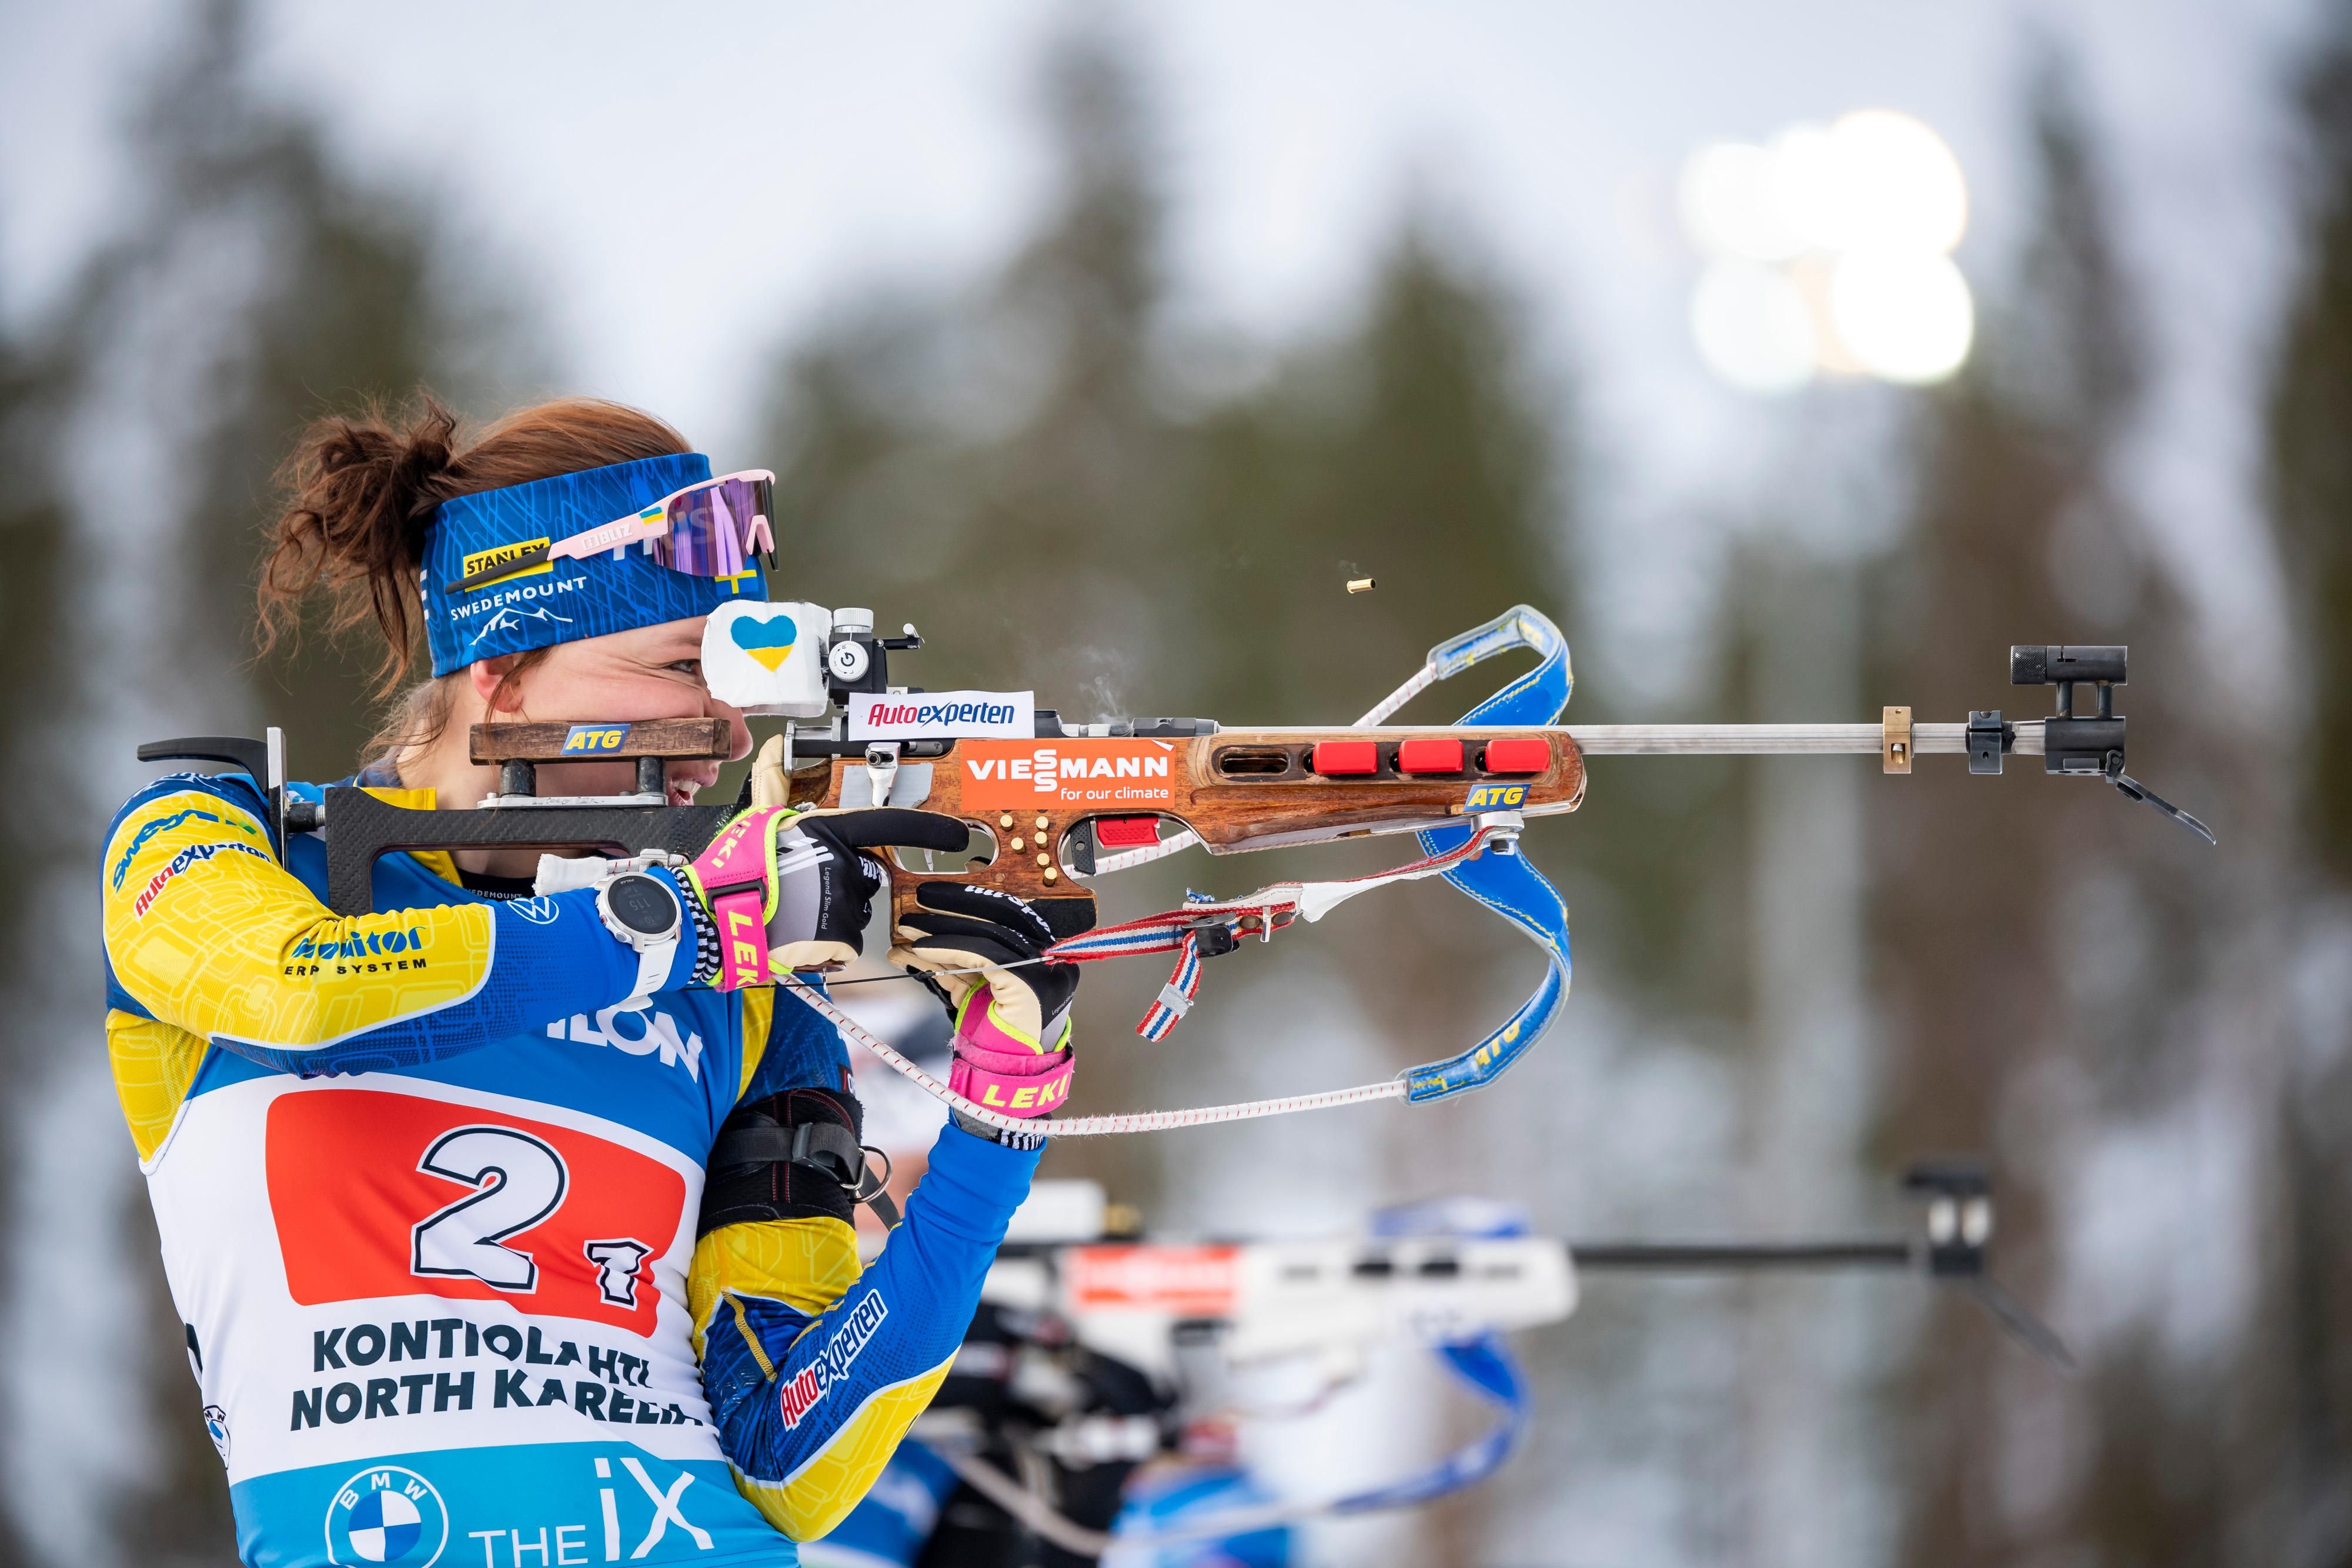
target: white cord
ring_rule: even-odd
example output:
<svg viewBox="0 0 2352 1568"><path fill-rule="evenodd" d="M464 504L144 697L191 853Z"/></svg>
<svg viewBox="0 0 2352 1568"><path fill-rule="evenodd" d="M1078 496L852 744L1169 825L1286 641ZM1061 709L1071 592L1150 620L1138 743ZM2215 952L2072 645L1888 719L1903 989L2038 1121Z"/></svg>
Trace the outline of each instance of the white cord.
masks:
<svg viewBox="0 0 2352 1568"><path fill-rule="evenodd" d="M1181 1110L1097 1115L1048 1121L1011 1117L958 1094L885 1041L871 1033L842 1009L795 976L787 975L782 984L854 1040L934 1098L972 1119L1003 1131L1066 1137L1127 1134L1232 1122L1404 1097L1407 1087L1402 1077L1337 1091Z"/></svg>
<svg viewBox="0 0 2352 1568"><path fill-rule="evenodd" d="M1441 678L1437 665L1426 662L1420 671L1355 722L1351 728L1377 726Z"/></svg>
<svg viewBox="0 0 2352 1568"><path fill-rule="evenodd" d="M1097 858L1094 877L1153 862L1202 842L1198 834L1187 829L1159 843Z"/></svg>

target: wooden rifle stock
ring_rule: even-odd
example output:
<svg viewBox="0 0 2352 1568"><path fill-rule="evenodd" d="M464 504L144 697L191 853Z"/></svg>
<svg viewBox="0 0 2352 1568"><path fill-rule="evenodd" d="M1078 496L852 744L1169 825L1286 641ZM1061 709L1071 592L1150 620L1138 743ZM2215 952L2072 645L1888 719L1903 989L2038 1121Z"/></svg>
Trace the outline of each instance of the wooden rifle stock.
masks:
<svg viewBox="0 0 2352 1568"><path fill-rule="evenodd" d="M938 880L990 887L1034 903L1058 936L1075 936L1095 925L1094 894L1085 884L1105 854L1157 844L1160 820L1188 831L1215 854L1442 827L1489 810L1548 815L1580 805L1585 781L1581 752L1564 728L1496 728L1222 730L1211 735L1168 737L1057 737L1024 741L957 741L937 760L876 770L860 759L835 758L824 771L794 776L794 800L823 809L851 809L874 801L879 782L892 803L956 816L973 835L974 857L962 865L943 865L919 852L902 852L893 891L893 919L909 907L920 883Z"/></svg>

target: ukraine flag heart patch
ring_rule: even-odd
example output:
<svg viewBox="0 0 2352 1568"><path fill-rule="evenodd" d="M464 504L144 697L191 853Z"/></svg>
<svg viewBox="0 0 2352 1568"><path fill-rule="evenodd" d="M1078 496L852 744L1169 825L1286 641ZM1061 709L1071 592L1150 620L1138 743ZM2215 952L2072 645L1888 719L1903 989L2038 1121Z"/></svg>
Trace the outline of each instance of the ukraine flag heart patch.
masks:
<svg viewBox="0 0 2352 1568"><path fill-rule="evenodd" d="M787 613L772 619L755 619L747 615L734 620L729 629L732 641L754 660L772 673L779 670L789 656L797 639L798 630L794 617Z"/></svg>

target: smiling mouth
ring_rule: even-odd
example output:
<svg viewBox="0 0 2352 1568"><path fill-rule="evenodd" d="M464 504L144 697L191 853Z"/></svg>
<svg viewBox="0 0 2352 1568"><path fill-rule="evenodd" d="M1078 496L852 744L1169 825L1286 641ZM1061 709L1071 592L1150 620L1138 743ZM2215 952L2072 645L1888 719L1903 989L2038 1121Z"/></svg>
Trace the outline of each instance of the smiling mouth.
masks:
<svg viewBox="0 0 2352 1568"><path fill-rule="evenodd" d="M693 804L700 790L716 783L715 776L708 779L698 778L689 773L673 773L666 779L666 794L667 804L674 806L688 806Z"/></svg>

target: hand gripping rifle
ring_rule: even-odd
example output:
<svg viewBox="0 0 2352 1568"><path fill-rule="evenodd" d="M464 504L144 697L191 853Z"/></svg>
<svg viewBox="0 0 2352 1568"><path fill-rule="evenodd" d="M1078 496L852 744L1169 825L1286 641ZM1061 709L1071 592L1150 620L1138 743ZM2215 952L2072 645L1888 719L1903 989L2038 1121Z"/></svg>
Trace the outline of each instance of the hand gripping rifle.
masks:
<svg viewBox="0 0 2352 1568"><path fill-rule="evenodd" d="M1480 1484L1507 1462L1531 1422L1532 1391L1506 1336L1566 1320L1579 1304L1580 1281L1594 1276L1843 1271L1906 1273L1964 1290L2028 1351L2066 1371L2075 1363L2061 1340L1989 1276L1995 1209L1987 1166L1975 1158L1916 1163L1901 1178L1916 1216L1908 1232L1843 1238L1689 1242L1565 1240L1532 1235L1513 1206L1478 1199L1442 1199L1379 1211L1365 1234L1307 1239L1191 1242L1104 1239L1093 1232L1043 1236L1024 1207L983 1289L982 1301L1031 1333L1014 1353L1110 1356L1169 1390L1153 1416L1078 1406L1018 1431L992 1429L983 1416L1004 1400L967 1407L945 1396L919 1420L912 1433L977 1491L1045 1540L1082 1557L1233 1537L1303 1521L1416 1507ZM1397 1344L1426 1347L1491 1417L1481 1434L1417 1472L1322 1498L1256 1504L1114 1535L1036 1486L1050 1468L1139 1461L1176 1450L1188 1427L1307 1414L1362 1376L1373 1351ZM1235 1400L1235 1375L1259 1366L1308 1363L1312 1390L1278 1411L1244 1406ZM1011 1355L971 1358L1011 1386L1068 1387L1073 1375L1024 1377ZM1092 1183L1041 1183L1030 1208L1051 1209L1057 1187L1094 1187Z"/></svg>
<svg viewBox="0 0 2352 1568"><path fill-rule="evenodd" d="M1572 685L1567 643L1549 619L1524 605L1433 648L1418 673L1349 727L1235 728L1198 718L1133 718L1073 725L1024 693L927 693L889 684L888 654L921 647L919 634L877 637L869 611L742 601L710 615L702 648L704 674L721 701L787 722L761 756L793 803L818 810L907 807L940 817L930 849L900 852L892 893L893 925L924 882L969 882L1033 901L1062 940L1049 956L1074 962L1173 952L1176 968L1137 1030L1160 1040L1194 1003L1202 963L1391 883L1439 876L1518 928L1547 955L1548 975L1526 1002L1475 1046L1376 1084L1232 1105L1055 1120L1056 1136L1142 1132L1381 1099L1442 1100L1490 1083L1542 1035L1566 997L1570 970L1565 904L1517 848L1526 817L1572 811L1582 800L1588 756L1876 754L1885 773L1909 774L1918 755L1966 756L1970 772L1999 774L2007 757L2041 757L2048 773L2106 781L2212 842L2211 831L2125 773L2125 718L2114 712L2114 688L2127 679L2123 646L2014 646L2011 683L2058 687L2057 712L2039 720L1972 711L1964 723L1915 723L1909 707L1886 706L1878 724L1560 726ZM723 720L476 725L471 759L499 768L499 788L473 809L415 810L347 784L310 792L287 785L281 731L265 740L193 737L142 746L140 759L211 758L245 769L266 789L278 832L325 835L330 908L344 915L369 912L373 862L391 851L482 848L693 855L743 806L664 806L664 763L729 755ZM1421 858L1386 873L1339 882L1288 883L1098 927L1093 881L1197 844L1215 854L1401 832L1417 834ZM1383 722L1418 693L1499 654L1523 648L1538 663L1447 727L1393 727ZM867 1031L801 976L782 983L928 1092L987 1123L1023 1125L952 1092ZM635 762L635 791L610 797L539 793L541 766L611 758ZM2076 712L2076 687L2094 687L2095 712Z"/></svg>

